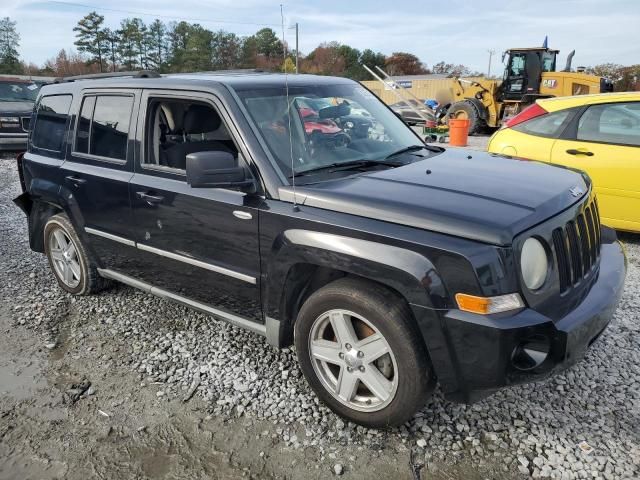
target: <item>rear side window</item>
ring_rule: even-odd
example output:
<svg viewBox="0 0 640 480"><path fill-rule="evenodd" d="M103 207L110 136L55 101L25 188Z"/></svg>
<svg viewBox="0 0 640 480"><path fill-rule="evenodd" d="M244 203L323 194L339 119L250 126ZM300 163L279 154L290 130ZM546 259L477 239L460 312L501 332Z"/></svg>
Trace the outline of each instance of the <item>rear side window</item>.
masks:
<svg viewBox="0 0 640 480"><path fill-rule="evenodd" d="M640 102L595 105L588 108L581 117L578 124L577 135L578 140L606 143L640 146Z"/></svg>
<svg viewBox="0 0 640 480"><path fill-rule="evenodd" d="M34 129L32 135L32 144L34 148L57 152L61 152L63 148L69 111L72 99L72 95L56 95L52 96L45 96L40 101L37 109Z"/></svg>
<svg viewBox="0 0 640 480"><path fill-rule="evenodd" d="M557 112L551 113L534 118L513 127L514 130L529 134L548 137L555 137L560 134L571 111L572 110L563 110Z"/></svg>
<svg viewBox="0 0 640 480"><path fill-rule="evenodd" d="M85 97L83 102L77 128L75 148L75 152L106 158L126 161L129 128L133 104L133 96L101 95Z"/></svg>

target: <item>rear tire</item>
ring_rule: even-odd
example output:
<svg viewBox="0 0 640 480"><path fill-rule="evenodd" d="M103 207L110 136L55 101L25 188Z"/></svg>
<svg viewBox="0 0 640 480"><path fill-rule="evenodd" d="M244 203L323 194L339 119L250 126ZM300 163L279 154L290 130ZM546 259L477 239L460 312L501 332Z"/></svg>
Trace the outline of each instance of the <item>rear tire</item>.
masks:
<svg viewBox="0 0 640 480"><path fill-rule="evenodd" d="M482 119L477 107L471 102L466 100L464 101L456 102L449 108L448 113L449 116L458 119L469 119L469 135L474 135L482 132L486 125L485 121Z"/></svg>
<svg viewBox="0 0 640 480"><path fill-rule="evenodd" d="M407 304L391 291L382 286L371 282L345 277L324 286L309 297L300 310L295 325L295 345L300 366L309 384L323 402L333 411L346 419L367 427L378 428L400 425L412 417L424 404L433 391L434 377L427 352Z"/></svg>
<svg viewBox="0 0 640 480"><path fill-rule="evenodd" d="M108 285L107 281L99 276L96 265L90 258L83 244L66 214L58 214L50 218L44 226L44 249L52 271L61 288L74 295L85 295L98 292Z"/></svg>

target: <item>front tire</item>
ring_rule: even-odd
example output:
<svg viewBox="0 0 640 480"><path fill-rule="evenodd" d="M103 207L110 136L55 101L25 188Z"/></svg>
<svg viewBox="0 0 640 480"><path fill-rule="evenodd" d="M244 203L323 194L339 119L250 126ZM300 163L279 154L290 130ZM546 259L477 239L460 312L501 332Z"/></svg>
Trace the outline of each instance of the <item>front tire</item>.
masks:
<svg viewBox="0 0 640 480"><path fill-rule="evenodd" d="M50 218L44 226L44 248L52 271L61 288L74 295L85 295L97 292L106 286L106 281L100 277L84 246L67 216L63 214L58 214Z"/></svg>
<svg viewBox="0 0 640 480"><path fill-rule="evenodd" d="M308 382L321 400L340 416L364 426L378 428L399 425L411 418L423 405L433 390L434 379L428 355L407 305L392 292L377 284L350 278L342 278L323 287L310 296L300 310L295 326L295 343L300 366Z"/></svg>

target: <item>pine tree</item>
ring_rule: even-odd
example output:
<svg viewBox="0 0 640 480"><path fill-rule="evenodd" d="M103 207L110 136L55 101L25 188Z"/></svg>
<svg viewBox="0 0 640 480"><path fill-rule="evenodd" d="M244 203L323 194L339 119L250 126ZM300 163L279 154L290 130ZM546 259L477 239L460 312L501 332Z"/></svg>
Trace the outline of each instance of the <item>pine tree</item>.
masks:
<svg viewBox="0 0 640 480"><path fill-rule="evenodd" d="M118 50L127 71L136 70L139 66L138 62L140 54L141 36L141 32L140 28L142 24L141 19L137 18L125 19L121 21L121 27L118 32L120 39Z"/></svg>
<svg viewBox="0 0 640 480"><path fill-rule="evenodd" d="M22 67L20 63L18 51L20 39L20 35L16 32L16 22L11 20L9 17L0 18L0 73L22 73Z"/></svg>
<svg viewBox="0 0 640 480"><path fill-rule="evenodd" d="M104 22L104 16L98 14L97 12L93 11L81 19L73 30L76 34L77 39L74 43L78 48L79 51L90 55L89 63L98 63L102 73L103 69L103 53L106 49L106 38L103 31L102 26Z"/></svg>
<svg viewBox="0 0 640 480"><path fill-rule="evenodd" d="M107 53L111 60L111 68L114 73L117 69L118 61L118 46L120 41L119 32L107 28L101 31L107 46Z"/></svg>
<svg viewBox="0 0 640 480"><path fill-rule="evenodd" d="M212 66L214 70L232 69L237 68L242 64L242 40L236 34L220 30L213 34L212 45Z"/></svg>
<svg viewBox="0 0 640 480"><path fill-rule="evenodd" d="M148 47L147 56L149 64L149 68L159 71L163 71L165 66L168 51L167 32L166 26L159 20L157 19L149 25L148 32Z"/></svg>

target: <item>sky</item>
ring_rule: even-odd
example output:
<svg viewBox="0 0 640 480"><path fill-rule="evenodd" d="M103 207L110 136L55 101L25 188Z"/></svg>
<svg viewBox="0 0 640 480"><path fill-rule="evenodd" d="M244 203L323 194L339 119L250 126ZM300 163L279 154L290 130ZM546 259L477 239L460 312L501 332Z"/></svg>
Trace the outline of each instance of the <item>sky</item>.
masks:
<svg viewBox="0 0 640 480"><path fill-rule="evenodd" d="M337 41L360 49L370 48L388 55L395 51L406 51L416 55L429 66L443 60L449 63L463 64L476 71L487 72L490 49L498 53L493 57L492 72L502 71L501 54L506 48L539 46L548 35L549 47L561 50L557 66L563 67L568 53L575 48L574 66L604 63L640 64L640 0L461 0L419 1L337 0L293 1L283 3L286 41L293 47L295 43L294 30L288 27L297 22L299 26L300 51L307 54L321 42ZM17 29L21 37L20 55L23 60L39 64L56 55L60 49L73 49L74 35L73 28L81 17L93 10L105 16L105 25L115 29L122 18L138 16L148 23L157 17L166 22L184 20L198 23L212 30L222 29L248 36L264 26L270 26L282 37L280 3L261 0L66 0L0 0L0 17L8 16L17 23Z"/></svg>

